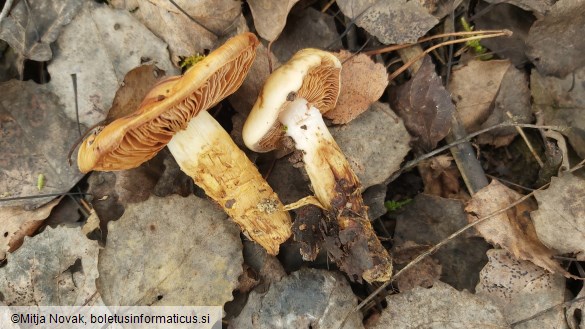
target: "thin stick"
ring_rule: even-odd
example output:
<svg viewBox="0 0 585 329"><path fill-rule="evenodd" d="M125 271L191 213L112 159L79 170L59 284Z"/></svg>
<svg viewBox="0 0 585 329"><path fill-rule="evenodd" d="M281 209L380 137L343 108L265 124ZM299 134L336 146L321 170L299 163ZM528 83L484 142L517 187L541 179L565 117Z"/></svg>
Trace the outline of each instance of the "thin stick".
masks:
<svg viewBox="0 0 585 329"><path fill-rule="evenodd" d="M406 163L403 167L393 174L387 179L384 182L385 186L390 183L404 172L413 168L420 162L428 159L442 152L460 144L466 142L479 135L489 131L503 127L517 126L522 127L528 128L543 129L548 129L562 132L566 130L566 127L558 126L547 126L530 124L508 123L502 123L483 129L479 130L468 135L463 138L458 139L448 144L423 155Z"/></svg>
<svg viewBox="0 0 585 329"><path fill-rule="evenodd" d="M4 202L18 200L22 200L39 198L50 197L58 196L71 195L89 195L89 193L79 192L73 192L69 193L55 193L43 194L27 196L14 197L6 198L0 198L0 202Z"/></svg>
<svg viewBox="0 0 585 329"><path fill-rule="evenodd" d="M322 8L321 13L325 13L331 6L336 0L331 0Z"/></svg>
<svg viewBox="0 0 585 329"><path fill-rule="evenodd" d="M469 31L452 32L434 35L429 37L421 38L415 43L404 44L387 46L383 48L368 51L363 53L370 56L385 53L412 46L413 45L418 44L436 39L438 39L456 36L468 36L466 35L475 36L479 36L495 34L500 33L506 33L507 36L511 35L511 31L503 29L505 30L491 30L473 31L467 32ZM457 40L463 40L462 38Z"/></svg>
<svg viewBox="0 0 585 329"><path fill-rule="evenodd" d="M532 144L527 137L521 127L516 126L515 128L520 135L522 137L530 151L541 168L544 167L544 163L536 152ZM509 111L506 111L506 115L511 119L514 119L512 115Z"/></svg>
<svg viewBox="0 0 585 329"><path fill-rule="evenodd" d="M82 136L80 120L79 119L78 97L77 90L77 84L76 75L77 74L73 73L71 75L73 87L75 104L76 122L77 122L78 132L80 137Z"/></svg>
<svg viewBox="0 0 585 329"><path fill-rule="evenodd" d="M435 49L444 46L475 40L498 37L503 36L510 36L511 32L504 29L504 32L487 35L474 36L461 39L452 40L443 42L439 44L433 46L423 51L423 52L406 63L396 71L389 75L389 82L395 78L403 72L414 63L416 62Z"/></svg>
<svg viewBox="0 0 585 329"><path fill-rule="evenodd" d="M216 35L216 33L212 31L204 25L196 20L191 16L182 8L173 0L168 0L169 2L185 15L193 22L200 26L205 30L213 35Z"/></svg>

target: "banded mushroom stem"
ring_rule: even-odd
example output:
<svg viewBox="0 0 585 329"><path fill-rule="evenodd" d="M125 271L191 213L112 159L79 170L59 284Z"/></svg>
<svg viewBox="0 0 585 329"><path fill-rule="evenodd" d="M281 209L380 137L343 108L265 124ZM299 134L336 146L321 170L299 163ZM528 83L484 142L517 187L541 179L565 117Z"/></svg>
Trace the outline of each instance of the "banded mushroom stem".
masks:
<svg viewBox="0 0 585 329"><path fill-rule="evenodd" d="M362 277L369 282L390 280L392 273L392 264L391 257L378 239L368 218L367 208L364 204L360 191L361 185L359 181L339 147L328 130L322 118L320 111L301 97L291 102L287 106L279 115L279 120L285 127L285 134L293 139L295 143L295 148L303 152L303 162L316 196L327 211L327 216L332 217L339 225L341 243L343 248L354 255L359 253L366 258L359 261L363 271ZM365 245L356 241L361 238L365 239L367 251L350 250L354 248L360 248ZM349 235L353 238L346 239Z"/></svg>
<svg viewBox="0 0 585 329"><path fill-rule="evenodd" d="M288 213L284 211L283 206L278 197L244 153L235 144L229 135L213 117L205 111L201 111L198 115L191 119L186 129L175 134L167 145L182 170L193 179L195 183L204 190L206 194L219 204L230 217L240 226L242 230L251 240L255 241L265 248L269 254L274 255L278 253L280 244L288 239L291 234L291 222Z"/></svg>

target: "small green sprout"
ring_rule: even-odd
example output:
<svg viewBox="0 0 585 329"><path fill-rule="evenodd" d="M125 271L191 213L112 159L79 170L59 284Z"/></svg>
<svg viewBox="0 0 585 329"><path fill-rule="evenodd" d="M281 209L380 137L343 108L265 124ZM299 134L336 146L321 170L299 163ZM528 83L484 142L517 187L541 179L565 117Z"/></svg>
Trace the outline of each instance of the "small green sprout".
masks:
<svg viewBox="0 0 585 329"><path fill-rule="evenodd" d="M45 177L42 173L38 175L37 180L37 187L40 192L44 187L45 185Z"/></svg>
<svg viewBox="0 0 585 329"><path fill-rule="evenodd" d="M398 201L390 200L385 202L384 205L388 212L392 212L398 210L403 207L403 206L412 202L412 199L407 199L402 201Z"/></svg>
<svg viewBox="0 0 585 329"><path fill-rule="evenodd" d="M191 67L205 58L205 56L197 53L196 55L190 56L185 59L181 64L181 68L186 69L190 68Z"/></svg>
<svg viewBox="0 0 585 329"><path fill-rule="evenodd" d="M488 60L492 58L493 56L488 54L484 55L487 51L487 49L481 45L480 40L472 40L465 42L467 46L473 49L473 50L476 54L481 55L478 57L482 60ZM474 30L474 27L469 24L466 20L465 17L462 16L460 20L462 26L465 31L470 32Z"/></svg>

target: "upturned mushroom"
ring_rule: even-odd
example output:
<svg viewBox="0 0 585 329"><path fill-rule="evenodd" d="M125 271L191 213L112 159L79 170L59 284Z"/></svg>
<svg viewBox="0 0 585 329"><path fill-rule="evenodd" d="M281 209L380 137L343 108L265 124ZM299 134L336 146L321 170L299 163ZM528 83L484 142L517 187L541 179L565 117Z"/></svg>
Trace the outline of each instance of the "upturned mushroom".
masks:
<svg viewBox="0 0 585 329"><path fill-rule="evenodd" d="M332 257L344 271L351 275L356 273L369 282L389 280L392 274L392 264L390 255L377 238L368 218L367 209L361 196L360 183L344 155L326 127L321 114L335 107L339 93L341 64L335 56L327 52L315 49L305 49L298 52L286 63L273 72L268 78L243 128L243 138L247 147L256 152L267 152L275 149L282 145L282 137L287 136L292 137L296 149L302 152L304 167L309 177L315 195L326 211L326 215L338 224L337 251L328 250Z"/></svg>
<svg viewBox="0 0 585 329"><path fill-rule="evenodd" d="M84 173L93 170L110 171L134 168L153 157L167 145L180 167L211 198L216 201L239 226L247 236L261 245L272 255L278 254L280 244L291 236L291 220L278 197L244 153L235 144L228 134L206 111L239 88L253 63L258 39L252 33L244 33L233 38L187 70L184 75L167 78L152 88L136 111L128 116L117 119L102 129L96 131L82 142L78 154L78 167Z"/></svg>

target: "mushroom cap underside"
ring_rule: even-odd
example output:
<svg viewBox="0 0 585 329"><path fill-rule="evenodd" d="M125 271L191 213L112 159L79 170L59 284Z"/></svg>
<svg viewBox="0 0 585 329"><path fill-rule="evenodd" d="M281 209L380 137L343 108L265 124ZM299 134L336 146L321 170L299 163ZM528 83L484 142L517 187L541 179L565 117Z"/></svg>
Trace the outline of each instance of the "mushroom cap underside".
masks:
<svg viewBox="0 0 585 329"><path fill-rule="evenodd" d="M273 72L267 79L244 125L242 134L246 146L255 152L267 152L277 148L283 135L282 125L278 121L278 115L287 104L300 96L324 113L334 108L340 91L340 82L341 63L337 57L328 52L316 49L308 48L299 51L287 62Z"/></svg>
<svg viewBox="0 0 585 329"><path fill-rule="evenodd" d="M175 133L184 129L193 116L212 107L239 88L243 82L255 58L255 50L259 42L253 33L243 33L232 38L189 69L183 75L164 79L152 88L136 111L130 115L115 120L101 130L96 131L82 142L78 154L78 165L81 172L96 170L108 171L134 168L153 157L168 143Z"/></svg>

